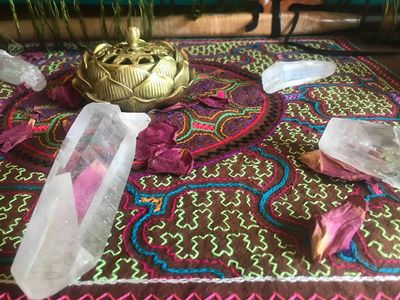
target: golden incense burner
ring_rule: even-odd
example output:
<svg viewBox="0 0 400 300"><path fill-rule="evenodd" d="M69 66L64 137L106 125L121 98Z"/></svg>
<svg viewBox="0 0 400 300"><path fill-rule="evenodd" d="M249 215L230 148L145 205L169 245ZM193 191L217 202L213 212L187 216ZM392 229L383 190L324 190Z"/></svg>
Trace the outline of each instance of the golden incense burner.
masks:
<svg viewBox="0 0 400 300"><path fill-rule="evenodd" d="M148 43L140 39L140 30L135 27L131 27L127 30L126 41L115 45L104 43L98 45L92 53L84 52L83 60L72 83L75 88L89 101L100 102L107 102L119 105L123 111L145 112L155 108L165 107L175 103L182 98L195 77L194 69L189 69L188 57L184 51L177 48L166 42Z"/></svg>

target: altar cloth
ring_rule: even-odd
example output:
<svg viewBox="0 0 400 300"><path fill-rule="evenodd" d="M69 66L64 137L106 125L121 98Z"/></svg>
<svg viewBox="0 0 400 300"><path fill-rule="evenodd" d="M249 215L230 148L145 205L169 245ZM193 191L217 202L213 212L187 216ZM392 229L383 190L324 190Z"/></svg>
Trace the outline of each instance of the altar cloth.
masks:
<svg viewBox="0 0 400 300"><path fill-rule="evenodd" d="M333 117L352 118L399 125L400 79L369 57L328 57L306 54L295 48L283 46L279 41L265 38L225 39L184 39L171 41L187 52L198 75L188 94L188 99L215 94L222 90L230 101L226 107L217 109L198 104L180 110L152 114L153 122L164 121L178 127L177 146L192 151L195 160L194 169L186 176L154 175L133 167L105 251L97 266L72 285L54 295L51 299L348 299L394 299L400 296L400 192L382 183L348 182L315 173L300 162L299 157L307 151L316 150L318 141L329 119ZM16 285L10 273L12 261L39 196L49 170L66 133L63 124L72 123L79 110L60 108L46 96L46 91L37 93L0 82L0 107L5 107L0 118L1 132L28 120L34 114L38 114L33 136L0 157L0 299L24 299L24 294ZM343 204L350 194L358 194L370 203L365 222L353 239L350 249L331 256L318 263L312 262L309 235L313 216ZM262 90L260 73L276 60L318 59L336 62L337 68L335 74L317 82L285 89L273 95L266 95ZM48 89L60 85L70 77L80 62L81 52L72 46L67 50L48 50L39 55L22 54L41 68L48 81ZM315 38L294 38L310 46L341 50L353 50L353 46L345 40L331 37Z"/></svg>

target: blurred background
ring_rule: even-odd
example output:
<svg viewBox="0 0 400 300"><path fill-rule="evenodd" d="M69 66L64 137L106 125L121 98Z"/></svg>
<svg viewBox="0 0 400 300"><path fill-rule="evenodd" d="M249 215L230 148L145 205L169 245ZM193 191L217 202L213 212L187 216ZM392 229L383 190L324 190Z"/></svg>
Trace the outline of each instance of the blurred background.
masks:
<svg viewBox="0 0 400 300"><path fill-rule="evenodd" d="M380 52L398 51L400 43L399 0L281 0L111 0L28 0L0 0L0 25L1 47L4 48L11 44L23 46L25 42L36 41L43 45L47 41L59 42L63 41L84 42L91 40L123 40L124 32L127 26L134 25L140 27L144 38L171 38L263 36L277 38L291 37L298 35L343 35L364 50ZM395 70L400 60L400 55L387 56L387 61L394 66L390 67ZM379 55L381 59L385 60L385 55Z"/></svg>

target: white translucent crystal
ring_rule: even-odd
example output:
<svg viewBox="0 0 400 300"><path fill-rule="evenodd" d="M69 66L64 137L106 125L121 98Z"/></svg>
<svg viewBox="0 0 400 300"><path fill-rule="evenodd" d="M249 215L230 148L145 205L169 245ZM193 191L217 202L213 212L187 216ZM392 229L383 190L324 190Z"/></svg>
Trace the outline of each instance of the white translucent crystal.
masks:
<svg viewBox="0 0 400 300"><path fill-rule="evenodd" d="M46 85L46 81L44 76L38 68L38 67L30 63L25 61L19 57L10 55L5 51L0 49L0 80L16 85L24 83L35 91L41 91Z"/></svg>
<svg viewBox="0 0 400 300"><path fill-rule="evenodd" d="M400 188L400 144L399 140L400 134L400 128L391 126L386 124L374 123L366 121L337 118L332 118L329 122L319 142L319 147L322 152L333 158L353 167L362 172L381 179L396 188Z"/></svg>
<svg viewBox="0 0 400 300"><path fill-rule="evenodd" d="M135 154L137 134L148 126L150 119L145 113L121 113L119 107L111 104L89 104L83 108L67 135L54 162L14 260L11 271L17 283L30 299L41 299L50 296L68 285L96 265L104 250Z"/></svg>
<svg viewBox="0 0 400 300"><path fill-rule="evenodd" d="M262 73L262 83L264 91L269 94L274 93L282 89L316 81L331 75L336 71L336 64L332 62L309 60L304 60L302 61L293 61L289 62L279 61L274 63Z"/></svg>

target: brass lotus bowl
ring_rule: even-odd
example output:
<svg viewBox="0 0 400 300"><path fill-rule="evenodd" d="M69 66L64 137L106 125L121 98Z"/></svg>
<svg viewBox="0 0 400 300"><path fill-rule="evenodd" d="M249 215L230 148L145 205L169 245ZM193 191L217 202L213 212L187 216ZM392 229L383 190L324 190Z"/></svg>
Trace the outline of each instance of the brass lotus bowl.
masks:
<svg viewBox="0 0 400 300"><path fill-rule="evenodd" d="M148 43L140 39L140 32L136 27L130 27L127 32L127 41L116 45L105 43L98 45L92 53L85 52L72 84L88 101L99 102L106 102L119 105L122 111L141 112L146 112L152 109L165 107L180 101L184 96L195 77L195 70L189 68L188 58L185 52L166 42Z"/></svg>

